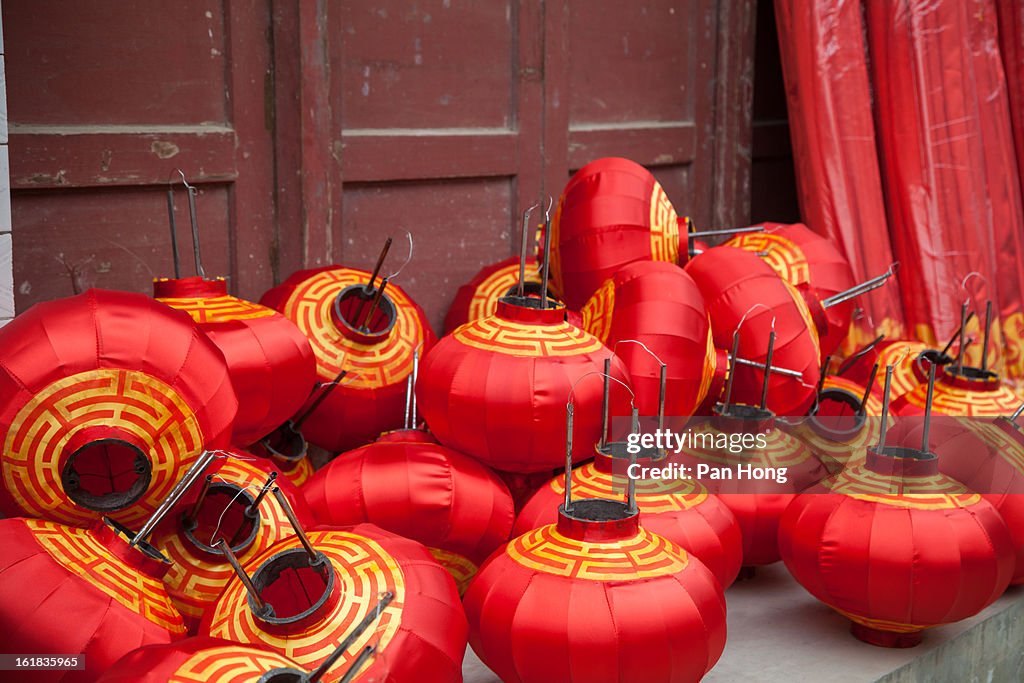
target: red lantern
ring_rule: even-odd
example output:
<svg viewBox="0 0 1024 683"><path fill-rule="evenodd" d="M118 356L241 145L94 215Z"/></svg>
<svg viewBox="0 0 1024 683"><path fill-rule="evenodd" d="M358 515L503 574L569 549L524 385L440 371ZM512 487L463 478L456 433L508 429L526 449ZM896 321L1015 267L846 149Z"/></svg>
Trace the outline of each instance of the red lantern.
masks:
<svg viewBox="0 0 1024 683"><path fill-rule="evenodd" d="M636 683L678 683L699 681L716 663L725 646L725 603L721 585L705 565L673 542L640 526L635 496L630 495L625 503L607 499L573 499L567 491L556 523L543 526L516 538L486 562L468 589L464 600L473 651L504 681L509 683L560 682L615 683L626 680ZM571 483L573 405L570 401L566 433L567 481ZM650 619L652 605L657 605L658 619Z"/></svg>
<svg viewBox="0 0 1024 683"><path fill-rule="evenodd" d="M484 267L467 283L459 288L445 318L444 333L449 334L462 324L493 315L496 311L498 300L511 293L519 281L520 258L510 257L504 260ZM538 264L534 257L524 262L525 290L530 293L540 292L541 279Z"/></svg>
<svg viewBox="0 0 1024 683"><path fill-rule="evenodd" d="M191 465L203 450L227 446L237 402L222 354L188 317L140 294L92 290L77 296L36 305L0 330L4 359L0 374L0 437L3 441L0 505L5 514L39 517L75 525L88 525L105 514L130 526L147 517L170 491L181 470Z"/></svg>
<svg viewBox="0 0 1024 683"><path fill-rule="evenodd" d="M314 531L308 534L309 550L305 549L302 536L285 539L246 564L254 591L248 597L241 579L230 581L214 608L205 614L201 634L267 648L288 657L305 670L315 668L334 652L335 647L365 619L377 617L373 628L362 631L341 655L338 662L322 680L326 683L335 683L368 645L376 647L370 661L356 668L358 680L398 683L460 681L468 627L453 580L422 545L368 525L360 525L350 529Z"/></svg>
<svg viewBox="0 0 1024 683"><path fill-rule="evenodd" d="M266 683L293 683L302 679L286 677L290 674L297 677L307 673L286 657L274 652L208 637L194 637L167 645L151 645L139 648L125 655L101 675L96 683L249 683L260 680ZM260 678L271 672L281 677Z"/></svg>
<svg viewBox="0 0 1024 683"><path fill-rule="evenodd" d="M891 447L869 450L865 464L845 469L812 492L798 496L785 512L778 533L783 560L792 574L811 594L852 621L852 634L868 643L888 647L910 647L920 642L922 629L966 619L993 602L1006 589L1014 570L1014 551L1010 534L995 508L978 494L968 492L962 485L939 473L936 456L912 449Z"/></svg>
<svg viewBox="0 0 1024 683"><path fill-rule="evenodd" d="M724 244L756 253L784 280L800 292L814 317L819 338L822 361L838 348L849 331L854 306L852 301L841 302L829 307L822 306L828 298L851 289L856 284L849 263L828 239L815 233L802 224L764 223L764 231L739 234Z"/></svg>
<svg viewBox="0 0 1024 683"><path fill-rule="evenodd" d="M1021 404L1022 398L992 372L972 367L948 364L937 377L934 389L933 411L940 415L971 417L996 417L1010 414ZM892 412L899 416L924 415L927 398L928 384L921 384L893 401Z"/></svg>
<svg viewBox="0 0 1024 683"><path fill-rule="evenodd" d="M213 545L222 537L227 539L241 562L258 556L275 543L295 534L286 514L274 496L265 495L271 485L278 487L287 497L301 524L312 524L313 518L297 488L276 474L276 470L267 462L244 453L229 451L218 473L209 477L198 501L180 514L166 518L151 536L151 543L162 551L173 563L163 580L175 604L184 617L190 630L194 631L204 612L212 606L234 573L223 552Z"/></svg>
<svg viewBox="0 0 1024 683"><path fill-rule="evenodd" d="M312 343L320 380L334 382L344 367L349 373L304 422L304 433L309 442L331 451L346 450L370 441L383 432L400 426L406 379L412 370L414 352L418 349L421 355L434 343L435 337L423 312L398 285L387 286L375 307L373 302L384 285L373 288L367 271L337 266L296 272L283 283L267 292L260 302L281 312L296 324Z"/></svg>
<svg viewBox="0 0 1024 683"><path fill-rule="evenodd" d="M4 548L0 564L0 629L4 634L4 648L15 653L63 653L83 655L86 669L67 676L62 680L93 681L119 658L140 645L165 644L185 637L185 625L160 580L171 563L143 541L131 549L127 542L134 536L114 521L99 522L91 529L75 528L44 520L14 518L0 520L0 547ZM51 675L49 681L61 676Z"/></svg>
<svg viewBox="0 0 1024 683"><path fill-rule="evenodd" d="M224 354L239 401L232 440L235 444L246 446L268 433L293 415L310 397L316 378L314 357L308 341L291 321L269 308L227 295L225 279L182 278L154 280L154 297L168 306L188 313Z"/></svg>
<svg viewBox="0 0 1024 683"><path fill-rule="evenodd" d="M442 444L471 455L496 469L524 473L555 470L562 462L561 455L549 446L561 440L564 428L558 415L572 387L584 375L602 371L603 361L611 356L613 377L625 382L627 375L623 366L597 338L565 321L565 310L559 305L542 309L536 300L509 297L500 301L495 315L468 323L442 339L423 361L416 390L420 408L431 431ZM585 416L577 421L577 443L583 444L574 455L577 459L589 457L590 448L600 435L601 384L595 381L578 383L574 394Z"/></svg>
<svg viewBox="0 0 1024 683"><path fill-rule="evenodd" d="M699 481L685 479L669 482L646 480L636 481L636 498L645 529L676 544L700 560L715 576L723 588L730 586L738 575L742 558L742 537L739 523L728 507L715 496L709 494ZM611 498L621 494L626 490L625 465L629 463L628 458L599 454L592 460L572 470L572 487L574 492L586 498ZM520 536L540 527L558 523L557 509L565 494L565 477L563 473L538 490L517 516L513 535ZM668 462L663 458L644 458L637 461L642 467L660 467Z"/></svg>
<svg viewBox="0 0 1024 683"><path fill-rule="evenodd" d="M717 358L702 295L690 276L676 264L654 261L640 261L624 267L602 285L581 311L584 328L610 347L629 369L632 386L637 395L637 406L643 415L656 415L659 409L660 364L651 357L651 352L666 365L666 414L673 417L692 415L708 394L716 368ZM623 344L627 340L637 341L646 346L650 353L638 344Z"/></svg>
<svg viewBox="0 0 1024 683"><path fill-rule="evenodd" d="M650 172L635 162L622 158L608 157L591 162L575 173L563 190L552 225L551 280L569 308L578 309L609 278L624 266L636 261L654 260L676 262L679 254L679 234L678 217L662 187Z"/></svg>
<svg viewBox="0 0 1024 683"><path fill-rule="evenodd" d="M312 510L322 523L343 526L367 522L427 545L434 557L453 575L461 593L482 562L509 537L514 519L513 501L507 488L498 476L472 458L438 444L423 431L405 429L383 435L376 442L338 456L318 472L302 489Z"/></svg>
<svg viewBox="0 0 1024 683"><path fill-rule="evenodd" d="M770 381L769 410L781 416L803 416L813 402L820 369L817 332L804 300L791 285L780 279L771 268L752 253L731 247L714 247L689 262L685 268L701 290L710 316L714 343L718 349L731 348L734 333L743 321L740 337L742 356L762 365L762 369L745 366L737 367L734 374L733 399L739 403L756 404L762 389L767 343L773 320L777 339L774 351L774 365L801 373L799 379L773 372ZM724 375L723 363L719 367Z"/></svg>

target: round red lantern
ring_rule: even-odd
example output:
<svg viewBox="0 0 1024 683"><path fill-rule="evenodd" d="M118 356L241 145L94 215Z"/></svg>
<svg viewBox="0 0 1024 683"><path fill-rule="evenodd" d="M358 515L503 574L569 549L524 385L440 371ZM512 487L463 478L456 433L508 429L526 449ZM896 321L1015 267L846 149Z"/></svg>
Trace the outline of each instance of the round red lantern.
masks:
<svg viewBox="0 0 1024 683"><path fill-rule="evenodd" d="M711 322L714 344L719 349L728 349L732 346L734 332L739 328L744 358L761 364L761 368L742 365L735 369L733 395L735 401L752 405L758 403L764 378L764 366L770 330L776 331L774 365L801 373L799 378L771 372L769 409L780 416L803 416L814 401L820 368L818 339L816 329L804 300L792 286L780 279L772 269L753 253L731 247L714 247L689 262L685 269L695 281L703 296Z"/></svg>
<svg viewBox="0 0 1024 683"><path fill-rule="evenodd" d="M246 564L246 580L252 587L248 594L241 578L230 581L214 607L205 614L201 634L266 648L284 655L306 670L319 666L364 619L375 619L374 627L361 631L341 654L337 664L321 679L326 683L336 682L356 661L365 647L375 647L371 660L356 667L354 680L396 683L460 681L467 634L466 621L453 580L422 545L366 524L343 530L323 530L282 540Z"/></svg>
<svg viewBox="0 0 1024 683"><path fill-rule="evenodd" d="M462 593L480 564L509 537L514 519L514 508L511 494L499 477L473 458L441 445L420 430L405 429L386 434L373 443L340 455L319 471L302 489L306 500L321 523L343 526L368 522L426 545L434 556L453 576Z"/></svg>
<svg viewBox="0 0 1024 683"><path fill-rule="evenodd" d="M603 283L625 265L642 260L677 261L679 254L679 228L677 215L662 187L650 172L635 162L618 157L606 157L589 163L574 174L563 190L551 228L552 247L550 274L555 290L561 294L568 308L579 309Z"/></svg>
<svg viewBox="0 0 1024 683"><path fill-rule="evenodd" d="M310 343L292 322L272 309L227 295L225 279L181 278L154 280L154 296L167 306L187 312L223 353L239 400L232 441L239 446L249 445L274 429L294 414L308 399L316 381L316 367Z"/></svg>
<svg viewBox="0 0 1024 683"><path fill-rule="evenodd" d="M313 524L313 518L297 488L285 479L266 461L235 451L226 451L222 466L215 475L208 475L197 500L180 514L168 517L154 531L150 541L174 563L162 579L175 604L184 617L190 630L194 631L204 612L212 606L234 573L224 554L215 544L221 538L227 539L236 555L242 563L261 554L269 547L295 533L285 512L274 496L267 495L272 485L286 495L301 524Z"/></svg>
<svg viewBox="0 0 1024 683"><path fill-rule="evenodd" d="M493 315L496 311L498 299L511 294L519 283L520 257L510 257L506 259L484 267L467 283L459 288L445 318L444 333L449 334L462 324ZM536 258L529 258L524 265L524 293L540 294L541 276Z"/></svg>
<svg viewBox="0 0 1024 683"><path fill-rule="evenodd" d="M182 469L189 467L204 450L228 445L237 402L223 355L186 314L171 309L143 295L92 289L75 297L35 305L0 330L4 359L0 373L0 438L3 444L0 507L5 514L39 517L74 525L87 525L105 515L131 526L143 520L168 495Z"/></svg>
<svg viewBox="0 0 1024 683"><path fill-rule="evenodd" d="M416 390L422 415L434 436L445 446L471 455L495 469L523 473L549 471L561 465L561 455L549 446L562 440L563 428L559 414L572 386L586 374L601 372L604 359L612 358L612 374L617 380L626 381L626 369L596 337L565 321L565 308L550 300L547 309L536 299L507 297L499 301L495 315L468 323L442 339L424 358ZM599 439L600 427L601 384L596 382L581 382L574 392L584 417L576 422L577 444L576 459L589 457L591 445Z"/></svg>
<svg viewBox="0 0 1024 683"><path fill-rule="evenodd" d="M303 432L309 442L331 451L346 450L366 443L385 431L399 427L405 392L405 382L412 370L414 352L425 353L436 339L422 310L399 286L380 284L374 288L370 272L339 266L295 272L283 283L265 294L260 303L282 312L309 338L316 360L319 379L334 383L343 369L348 373L304 422Z"/></svg>
<svg viewBox="0 0 1024 683"><path fill-rule="evenodd" d="M1014 570L1014 550L1009 531L996 509L979 495L940 473L935 455L910 448L886 447L869 450L864 464L844 469L813 492L801 495L786 509L778 533L783 560L795 579L820 600L851 620L853 635L866 642L887 647L910 647L920 642L923 629L968 618L994 601L1006 589Z"/></svg>
<svg viewBox="0 0 1024 683"><path fill-rule="evenodd" d="M135 536L113 520L101 521L88 530L42 520L14 518L0 520L0 546L4 548L0 562L0 629L4 634L4 648L16 653L66 653L84 656L85 672L74 672L84 680L94 680L119 658L140 645L165 644L185 637L186 628L160 579L171 563L145 541L129 548L128 542Z"/></svg>
<svg viewBox="0 0 1024 683"><path fill-rule="evenodd" d="M643 479L635 482L636 499L645 529L676 544L701 561L715 576L723 588L732 584L739 572L743 553L740 524L728 507L715 496L709 494L700 481L684 479L669 481ZM622 448L608 450L608 455L598 452L595 459L573 469L572 486L574 493L585 498L611 498L621 495L627 488L629 458ZM539 489L526 504L516 518L513 535L520 536L540 527L557 523L559 505L565 494L565 477L564 472ZM662 453L656 457L637 458L640 467L659 468L669 463Z"/></svg>
<svg viewBox="0 0 1024 683"><path fill-rule="evenodd" d="M855 283L849 263L829 240L815 233L802 224L763 223L763 231L739 234L724 244L753 252L762 258L780 277L799 291L813 314L818 332L822 360L837 349L849 331L854 306L851 299L828 306L824 305L829 298L852 289Z"/></svg>
<svg viewBox="0 0 1024 683"><path fill-rule="evenodd" d="M187 682L220 683L299 683L307 673L286 657L271 651L207 637L195 637L165 645L149 645L132 651L121 658L101 675L96 683L183 683Z"/></svg>
<svg viewBox="0 0 1024 683"><path fill-rule="evenodd" d="M666 416L691 416L704 400L711 386L718 360L713 343L710 324L701 292L687 272L675 264L656 261L640 261L623 267L604 283L581 310L583 327L612 349L629 369L631 384L636 394L638 409L645 415L657 415L660 384L660 365L652 354L666 365ZM629 340L640 344L620 343Z"/></svg>
<svg viewBox="0 0 1024 683"><path fill-rule="evenodd" d="M940 415L971 417L996 417L1010 414L1021 404L1022 398L1000 379L996 373L978 368L954 364L946 364L936 379L932 410ZM928 395L928 384L920 384L892 402L892 412L899 416L924 415Z"/></svg>

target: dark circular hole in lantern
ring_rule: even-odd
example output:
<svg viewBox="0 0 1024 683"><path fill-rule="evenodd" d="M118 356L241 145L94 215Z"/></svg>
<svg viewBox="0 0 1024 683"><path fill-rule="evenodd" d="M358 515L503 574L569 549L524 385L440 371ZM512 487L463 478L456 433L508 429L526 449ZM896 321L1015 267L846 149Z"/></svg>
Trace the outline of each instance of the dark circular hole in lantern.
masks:
<svg viewBox="0 0 1024 683"><path fill-rule="evenodd" d="M134 547L148 557L155 560L169 565L173 562L158 549L146 541L142 540L136 543ZM104 524L112 529L116 534L129 543L135 539L136 533L120 523L104 515L103 520Z"/></svg>
<svg viewBox="0 0 1024 683"><path fill-rule="evenodd" d="M65 492L72 501L90 510L106 512L120 510L136 502L142 497L149 486L152 474L152 465L145 453L135 445L119 439L109 438L89 442L72 453L61 472L61 480Z"/></svg>
<svg viewBox="0 0 1024 683"><path fill-rule="evenodd" d="M954 362L955 359L947 354L942 353L936 349L927 349L918 354L914 361L922 375L927 377L929 364L936 365L937 370L941 370L946 366Z"/></svg>
<svg viewBox="0 0 1024 683"><path fill-rule="evenodd" d="M625 520L635 516L636 512L630 512L627 503L606 499L579 499L572 501L570 508L566 511L566 515L574 520L600 522Z"/></svg>
<svg viewBox="0 0 1024 683"><path fill-rule="evenodd" d="M741 420L760 421L769 420L774 417L774 413L767 409L763 409L758 406L731 403L726 411L724 403L717 403L714 408L714 412L720 416L737 420Z"/></svg>
<svg viewBox="0 0 1024 683"><path fill-rule="evenodd" d="M810 425L815 432L827 438L839 438L855 436L863 427L866 422L866 413L860 397L846 390L839 388L827 388L822 391L819 397L819 401L810 414Z"/></svg>
<svg viewBox="0 0 1024 683"><path fill-rule="evenodd" d="M208 553L222 555L224 551L212 545L221 538L226 539L231 546L233 552L239 554L255 541L260 522L259 508L255 508L251 515L245 513L255 500L248 492L236 485L224 482L211 483L207 493L194 520L189 519L190 509L183 513L183 522L186 538L197 547Z"/></svg>
<svg viewBox="0 0 1024 683"><path fill-rule="evenodd" d="M296 429L290 419L280 426L270 434L263 438L260 442L270 456L289 462L296 463L308 455L308 444L302 432Z"/></svg>
<svg viewBox="0 0 1024 683"><path fill-rule="evenodd" d="M954 366L950 366L944 369L950 375L968 380L983 382L990 382L998 379L997 373L989 370L983 370L977 367L965 366L960 367Z"/></svg>
<svg viewBox="0 0 1024 683"><path fill-rule="evenodd" d="M614 458L628 460L634 457L639 460L652 460L657 459L665 455L664 452L658 450L658 448L638 446L639 450L635 455L628 451L629 444L624 441L612 441L605 444L604 448L598 447L597 451L602 455Z"/></svg>
<svg viewBox="0 0 1024 683"><path fill-rule="evenodd" d="M261 614L250 595L249 606L253 613L266 623L274 625L288 625L303 620L320 610L333 592L336 580L333 567L324 555L318 553L316 561L311 561L304 548L293 548L276 554L261 565L252 576L252 582L263 601L272 608L269 614Z"/></svg>
<svg viewBox="0 0 1024 683"><path fill-rule="evenodd" d="M524 283L524 298L539 300L542 294L542 283L529 281ZM518 282L508 288L502 299L514 298L518 299L517 293L518 291ZM553 301L549 297L549 301Z"/></svg>
<svg viewBox="0 0 1024 683"><path fill-rule="evenodd" d="M341 325L351 332L364 337L383 338L388 336L396 323L397 317L397 309L393 301L385 291L371 316L369 312L376 294L376 289L370 289L366 286L358 284L346 287L336 297L333 304L333 317L336 323ZM363 325L366 315L370 316Z"/></svg>
<svg viewBox="0 0 1024 683"><path fill-rule="evenodd" d="M274 669L265 673L258 679L256 683L306 683L308 680L308 673L290 668Z"/></svg>
<svg viewBox="0 0 1024 683"><path fill-rule="evenodd" d="M499 301L515 306L531 309L540 310L543 308L538 284L538 291L536 297L527 295L522 297L514 295L507 295L501 298ZM548 302L547 309L555 309L564 307L561 303L555 299L548 297L547 302Z"/></svg>

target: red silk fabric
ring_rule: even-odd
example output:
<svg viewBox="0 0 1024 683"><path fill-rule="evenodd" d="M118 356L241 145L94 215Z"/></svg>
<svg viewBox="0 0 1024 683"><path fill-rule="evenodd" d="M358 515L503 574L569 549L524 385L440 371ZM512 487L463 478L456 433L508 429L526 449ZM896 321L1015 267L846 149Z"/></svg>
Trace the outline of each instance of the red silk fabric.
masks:
<svg viewBox="0 0 1024 683"><path fill-rule="evenodd" d="M297 673L305 673L290 660L276 653L224 640L206 637L194 637L166 645L150 645L136 649L122 657L100 676L96 683L158 683L200 681L207 683L251 683L267 672L278 669L291 669Z"/></svg>
<svg viewBox="0 0 1024 683"><path fill-rule="evenodd" d="M857 282L884 272L894 260L879 165L868 62L862 27L862 2L822 2L818 0L775 0L776 19L786 92L801 215L812 231L829 239L845 257ZM877 329L891 335L901 335L902 312L899 300L890 291L877 290L860 297L856 303L868 313L854 329L857 344L872 339Z"/></svg>
<svg viewBox="0 0 1024 683"><path fill-rule="evenodd" d="M587 458L600 435L603 359L612 357L612 376L621 382L628 382L626 369L596 337L564 321L564 309L529 309L501 302L496 315L469 323L442 339L423 359L417 388L418 406L432 433L444 445L473 456L495 469L523 473L549 471L564 465L566 429L565 407L575 383L574 459ZM616 400L615 415L627 414L621 405L625 391L614 382L611 394Z"/></svg>
<svg viewBox="0 0 1024 683"><path fill-rule="evenodd" d="M572 538L549 524L518 538L488 560L468 590L464 603L470 626L470 642L477 655L506 683L664 683L698 682L716 663L724 648L726 633L724 596L717 580L700 561L669 541L642 529L618 538L591 540Z"/></svg>
<svg viewBox="0 0 1024 683"><path fill-rule="evenodd" d="M641 415L658 415L660 382L660 363L638 344L622 342L629 339L641 342L666 365L666 399L665 412L670 428L683 426L674 417L692 415L708 394L716 367L716 357L708 316L700 290L686 271L674 264L655 261L641 261L623 267L595 293L582 310L584 328L605 343L627 366Z"/></svg>
<svg viewBox="0 0 1024 683"><path fill-rule="evenodd" d="M445 552L434 555L459 581L465 582L488 556L508 539L514 520L512 495L498 476L471 457L440 445L419 430L399 430L373 443L340 455L318 471L301 489L306 501L323 524L344 526L367 522Z"/></svg>
<svg viewBox="0 0 1024 683"><path fill-rule="evenodd" d="M436 340L423 311L397 284L389 283L383 295L393 304L396 314L394 326L388 331L372 336L358 334L337 319L334 312L336 297L349 286L368 286L370 272L336 265L324 268L298 271L281 284L265 293L260 303L279 311L295 323L309 339L316 357L318 378L322 382L332 382L342 368L350 372L302 425L303 432L309 442L330 451L343 451L365 444L384 432L401 427L405 403L406 381L412 370L414 353L418 348L421 359ZM383 307L377 309L372 326L384 325ZM356 315L355 309L346 306L345 315ZM311 404L322 389L318 389L310 398ZM369 303L362 310L369 312Z"/></svg>
<svg viewBox="0 0 1024 683"><path fill-rule="evenodd" d="M4 634L4 648L14 653L37 654L82 654L85 658L85 671L51 672L45 680L73 683L91 683L119 658L138 646L169 643L184 637L185 629L181 616L173 606L159 578L167 566L127 547L127 541L101 524L89 530L38 520L16 518L0 520L0 547L4 548L0 562L0 629ZM44 680L39 672L32 680Z"/></svg>
<svg viewBox="0 0 1024 683"><path fill-rule="evenodd" d="M996 376L974 378L958 374L950 365L942 370L938 370L933 396L932 413L940 415L970 417L997 417L1011 415L1022 402L1022 398ZM896 398L891 405L891 411L898 416L924 415L927 402L927 381Z"/></svg>
<svg viewBox="0 0 1024 683"><path fill-rule="evenodd" d="M467 638L466 620L453 579L420 544L382 530L368 523L345 529L327 529L309 532L310 543L326 556L336 575L335 591L323 607L294 625L268 626L250 612L243 584L237 579L230 581L214 608L206 612L199 634L271 649L290 658L306 671L316 668L365 616L369 615L386 590L396 596L324 678L324 683L336 683L363 647L372 643L378 647L369 664L362 667L356 680L371 680L383 683L455 683L462 680L462 664ZM295 537L283 540L245 565L250 575L279 552L303 547Z"/></svg>
<svg viewBox="0 0 1024 683"><path fill-rule="evenodd" d="M922 629L964 619L980 611L1004 592L1014 571L1014 549L1010 533L996 509L978 495L938 473L918 475L909 472L894 475L876 472L866 465L844 470L812 493L799 495L784 513L779 530L779 542L783 560L795 579L817 598L854 621L854 634L863 640L880 646L909 646L918 643Z"/></svg>
<svg viewBox="0 0 1024 683"><path fill-rule="evenodd" d="M244 447L264 436L293 415L308 399L316 381L315 359L308 341L291 321L271 309L227 295L224 280L211 281L194 277L182 279L154 281L154 296L163 303L188 313L224 354L239 401L239 407L234 426L232 443Z"/></svg>
<svg viewBox="0 0 1024 683"><path fill-rule="evenodd" d="M514 256L483 267L470 281L459 288L445 317L444 333L449 334L461 325L495 313L499 299L509 293L509 289L518 285L520 257ZM529 257L525 267L525 283L524 291L529 295L529 288L538 286L541 282L536 258Z"/></svg>
<svg viewBox="0 0 1024 683"><path fill-rule="evenodd" d="M802 373L801 380L773 373L769 381L768 408L780 416L803 416L813 402L820 368L817 332L805 303L797 291L778 277L771 267L749 251L723 246L710 249L689 262L686 268L703 295L711 321L714 344L718 348L729 352L738 324L746 317L740 332L739 357L764 363L774 317L776 334L773 365ZM738 366L734 374L732 402L756 405L760 403L764 372L756 367Z"/></svg>
<svg viewBox="0 0 1024 683"><path fill-rule="evenodd" d="M649 171L633 161L616 157L606 157L589 163L574 174L563 190L552 224L552 251L550 275L554 286L570 309L579 309L602 283L624 266L636 261L647 260L677 261L679 249L679 229L676 213L660 185Z"/></svg>
<svg viewBox="0 0 1024 683"><path fill-rule="evenodd" d="M187 315L139 294L92 289L78 296L37 304L0 330L4 356L0 374L0 437L3 441L3 481L0 487L0 507L5 514L44 517L71 524L89 525L102 514L74 502L66 493L60 477L71 455L79 448L115 438L139 450L149 461L152 470L148 486L137 501L105 513L131 527L148 517L203 450L228 445L238 403L223 355Z"/></svg>

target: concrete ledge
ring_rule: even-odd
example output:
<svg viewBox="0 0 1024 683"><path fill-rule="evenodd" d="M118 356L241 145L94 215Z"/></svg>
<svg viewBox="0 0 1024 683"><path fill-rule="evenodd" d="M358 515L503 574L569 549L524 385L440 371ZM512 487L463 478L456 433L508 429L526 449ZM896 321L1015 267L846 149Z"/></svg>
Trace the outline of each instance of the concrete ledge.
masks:
<svg viewBox="0 0 1024 683"><path fill-rule="evenodd" d="M703 679L708 683L792 683L796 681L825 681L845 683L1019 683L1024 680L1024 587L1014 587L985 611L970 620L926 631L923 644L911 649L887 649L864 644L849 633L849 622L805 593L780 563L760 570L754 578L737 584L727 590L729 635L725 653L716 667ZM470 651L463 666L466 683L501 683Z"/></svg>

